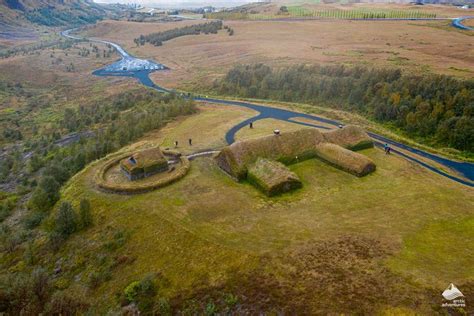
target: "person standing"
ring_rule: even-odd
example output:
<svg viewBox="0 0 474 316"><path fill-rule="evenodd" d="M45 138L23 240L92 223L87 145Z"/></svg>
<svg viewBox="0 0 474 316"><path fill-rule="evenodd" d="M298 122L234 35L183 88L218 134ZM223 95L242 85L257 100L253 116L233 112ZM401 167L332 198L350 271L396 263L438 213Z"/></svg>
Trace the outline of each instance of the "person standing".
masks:
<svg viewBox="0 0 474 316"><path fill-rule="evenodd" d="M188 141L190 146L192 146L192 140L190 137Z"/></svg>
<svg viewBox="0 0 474 316"><path fill-rule="evenodd" d="M175 141L175 148L179 147L178 146L178 141Z"/></svg>

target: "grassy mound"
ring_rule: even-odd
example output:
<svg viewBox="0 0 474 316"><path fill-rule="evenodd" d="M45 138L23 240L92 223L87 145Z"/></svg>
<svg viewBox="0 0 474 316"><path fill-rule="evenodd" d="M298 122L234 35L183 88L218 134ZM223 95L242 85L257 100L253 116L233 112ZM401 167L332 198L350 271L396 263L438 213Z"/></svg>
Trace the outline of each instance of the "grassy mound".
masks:
<svg viewBox="0 0 474 316"><path fill-rule="evenodd" d="M285 133L278 135L271 135L255 139L237 142L223 149L216 158L218 165L225 171L239 180L245 179L247 173L247 168L260 157L271 159L287 164L316 157L315 146L324 141L324 137L322 133L315 129L302 129L293 132Z"/></svg>
<svg viewBox="0 0 474 316"><path fill-rule="evenodd" d="M272 196L287 192L301 187L302 183L296 174L292 172L285 166L281 163L274 161L259 158L248 170L248 181L253 184L261 190L268 196Z"/></svg>
<svg viewBox="0 0 474 316"><path fill-rule="evenodd" d="M363 155L344 148L338 145L329 143L325 143L317 146L316 150L318 157L336 167L343 170L360 177L364 176L376 170L376 166L372 160Z"/></svg>
<svg viewBox="0 0 474 316"><path fill-rule="evenodd" d="M348 125L340 129L332 130L324 133L324 137L327 142L336 144L350 150L360 150L373 147L373 142L364 130L360 127L352 125Z"/></svg>

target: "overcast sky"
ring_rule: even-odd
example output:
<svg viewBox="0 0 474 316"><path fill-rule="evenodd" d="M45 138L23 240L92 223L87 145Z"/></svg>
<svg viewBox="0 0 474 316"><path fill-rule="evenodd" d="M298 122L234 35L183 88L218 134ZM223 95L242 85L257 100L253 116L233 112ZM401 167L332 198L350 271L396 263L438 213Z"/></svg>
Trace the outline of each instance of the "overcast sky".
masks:
<svg viewBox="0 0 474 316"><path fill-rule="evenodd" d="M255 2L255 0L252 1L248 0L94 0L95 2L100 3L125 3L123 4L131 3L135 3L140 4L144 6L155 7L177 7L181 6L188 7L190 6L195 7L210 5L221 7L226 5L226 7L239 5L251 2Z"/></svg>

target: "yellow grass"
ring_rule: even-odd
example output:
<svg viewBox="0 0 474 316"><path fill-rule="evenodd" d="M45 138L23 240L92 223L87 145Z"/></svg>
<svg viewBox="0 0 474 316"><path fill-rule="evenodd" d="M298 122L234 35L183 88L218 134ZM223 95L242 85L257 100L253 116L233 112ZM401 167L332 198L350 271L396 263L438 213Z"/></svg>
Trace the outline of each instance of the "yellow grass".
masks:
<svg viewBox="0 0 474 316"><path fill-rule="evenodd" d="M188 154L211 149L218 149L227 145L224 136L226 132L233 126L246 119L256 115L255 111L244 108L237 108L220 105L199 105L200 115L187 118L183 121L168 124L164 129L152 133L144 139L154 142L162 148L175 148L175 141L178 141L178 150L184 154ZM189 146L188 141L191 137L193 146ZM179 124L184 126L180 129L174 128ZM213 125L209 122L218 122Z"/></svg>

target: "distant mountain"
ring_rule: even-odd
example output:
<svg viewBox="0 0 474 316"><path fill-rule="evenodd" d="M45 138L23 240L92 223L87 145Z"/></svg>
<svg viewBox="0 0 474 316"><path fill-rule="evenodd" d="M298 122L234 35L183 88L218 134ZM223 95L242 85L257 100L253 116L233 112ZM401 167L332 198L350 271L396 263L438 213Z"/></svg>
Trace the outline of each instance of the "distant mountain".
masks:
<svg viewBox="0 0 474 316"><path fill-rule="evenodd" d="M107 13L104 7L97 4L90 0L0 0L0 19L5 23L10 25L15 24L21 24L22 20L35 24L49 26L76 26L95 22L103 18Z"/></svg>

